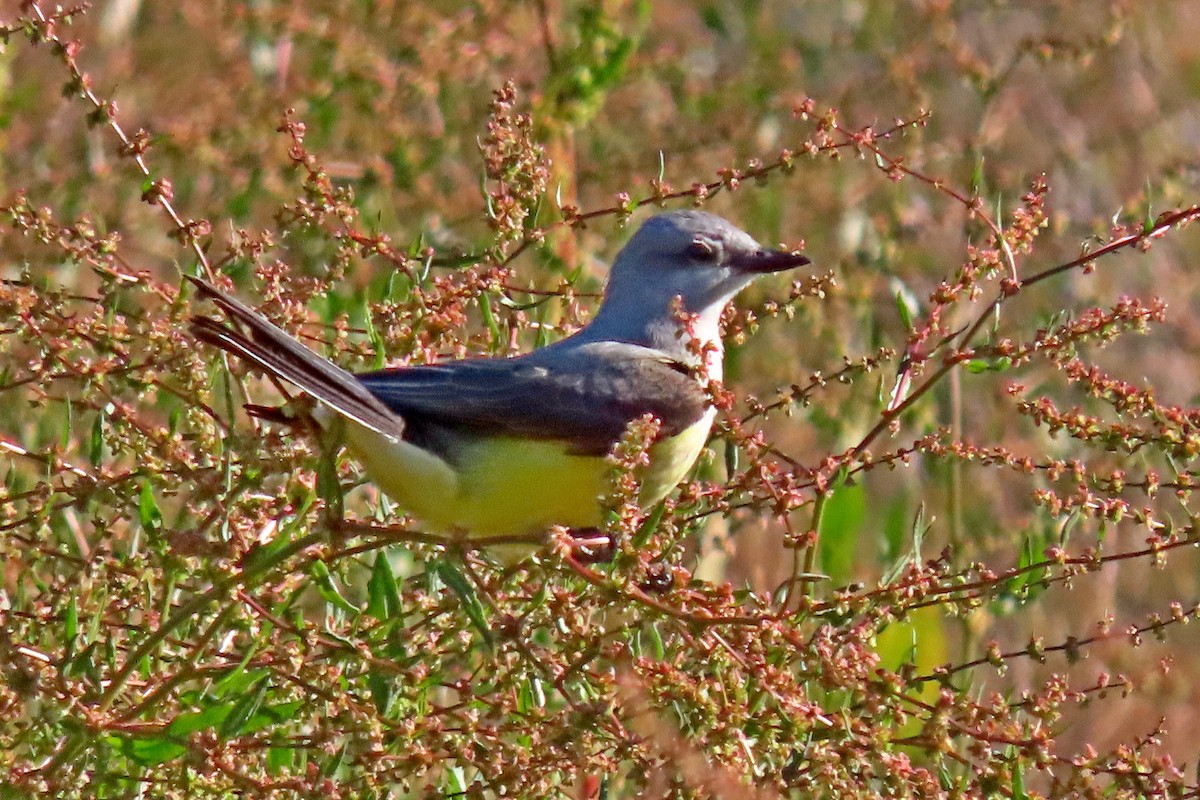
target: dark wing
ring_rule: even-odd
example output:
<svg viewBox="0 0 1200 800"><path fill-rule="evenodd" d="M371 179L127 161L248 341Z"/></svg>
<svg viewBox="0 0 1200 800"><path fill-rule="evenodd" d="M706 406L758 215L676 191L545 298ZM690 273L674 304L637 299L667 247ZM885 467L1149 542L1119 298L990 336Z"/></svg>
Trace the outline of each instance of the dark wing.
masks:
<svg viewBox="0 0 1200 800"><path fill-rule="evenodd" d="M266 372L288 381L343 415L386 436L400 438L404 430L404 421L377 399L351 374L310 350L257 312L203 280L188 276L190 280L240 327L236 328L207 317L199 316L191 318L190 331L199 339L240 357Z"/></svg>
<svg viewBox="0 0 1200 800"><path fill-rule="evenodd" d="M296 386L339 413L387 436L417 438L435 428L564 441L573 453L604 454L623 435L630 422L650 413L662 422L661 436L673 436L701 419L708 407L706 394L684 366L649 348L613 342L599 342L549 348L515 359L475 359L353 375L310 350L255 311L201 279L190 278L238 327L200 316L191 318L191 331L197 338L227 351Z"/></svg>
<svg viewBox="0 0 1200 800"><path fill-rule="evenodd" d="M425 425L526 438L561 440L577 454L604 454L625 433L628 423L650 413L662 422L660 436L674 436L701 419L708 407L707 395L683 365L647 348L612 342L595 342L578 346L554 347L513 359L473 359L419 367L394 369L360 375L357 380L394 412L405 418L414 436Z"/></svg>

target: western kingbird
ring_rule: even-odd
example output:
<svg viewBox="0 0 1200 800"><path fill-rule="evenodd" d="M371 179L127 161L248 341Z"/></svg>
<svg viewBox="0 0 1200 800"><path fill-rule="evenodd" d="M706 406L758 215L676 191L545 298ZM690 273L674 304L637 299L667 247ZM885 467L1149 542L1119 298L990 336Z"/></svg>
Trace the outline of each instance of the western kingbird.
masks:
<svg viewBox="0 0 1200 800"><path fill-rule="evenodd" d="M555 525L585 530L602 525L601 499L610 489L608 453L632 422L650 414L661 423L641 479L639 503L656 504L682 480L704 447L715 415L699 375L721 379L723 354L718 322L726 304L757 276L809 264L802 254L762 248L751 236L714 214L691 210L661 214L646 221L617 255L610 272L603 301L594 319L574 336L514 358L474 358L353 375L313 352L256 312L203 280L192 279L237 327L204 316L192 318L193 335L301 388L323 405L313 417L324 426L338 413L346 419L346 442L380 489L433 529L473 537L540 533ZM680 311L692 316L691 325L682 324Z"/></svg>

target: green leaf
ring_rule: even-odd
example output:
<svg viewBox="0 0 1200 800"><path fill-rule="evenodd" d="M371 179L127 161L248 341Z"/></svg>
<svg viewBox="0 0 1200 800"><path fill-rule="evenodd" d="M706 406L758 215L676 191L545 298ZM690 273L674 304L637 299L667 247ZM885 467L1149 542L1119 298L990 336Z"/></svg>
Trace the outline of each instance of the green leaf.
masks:
<svg viewBox="0 0 1200 800"><path fill-rule="evenodd" d="M149 532L155 531L161 526L162 515L157 505L151 483L143 480L139 500L139 517L142 527Z"/></svg>
<svg viewBox="0 0 1200 800"><path fill-rule="evenodd" d="M986 192L985 188L986 174L984 170L985 162L985 157L981 154L975 158L972 172L971 181L971 187L972 193L978 196Z"/></svg>
<svg viewBox="0 0 1200 800"><path fill-rule="evenodd" d="M382 369L386 364L385 343L375 324L368 295L363 294L362 313L367 334L374 351L374 369Z"/></svg>
<svg viewBox="0 0 1200 800"><path fill-rule="evenodd" d="M72 440L72 430L74 423L74 409L73 404L69 396L65 400L65 406L64 410L66 419L62 430L60 442L61 447L66 450L70 447Z"/></svg>
<svg viewBox="0 0 1200 800"><path fill-rule="evenodd" d="M534 701L532 689L528 682L521 685L518 690L516 711L520 714L524 715L530 713L536 706Z"/></svg>
<svg viewBox="0 0 1200 800"><path fill-rule="evenodd" d="M385 553L381 550L376 556L367 588L368 594L368 602L366 613L381 621L400 618L402 614L401 601L396 581Z"/></svg>
<svg viewBox="0 0 1200 800"><path fill-rule="evenodd" d="M345 598L336 585L326 564L321 561L315 561L310 568L310 576L322 598L332 605L351 615L357 615L361 613L360 609Z"/></svg>
<svg viewBox="0 0 1200 800"><path fill-rule="evenodd" d="M267 768L269 773L273 775L280 775L286 770L290 770L294 767L295 753L293 747L272 747L267 750Z"/></svg>
<svg viewBox="0 0 1200 800"><path fill-rule="evenodd" d="M239 735L248 735L269 727L293 720L303 706L302 701L289 701L291 702L264 705L240 728Z"/></svg>
<svg viewBox="0 0 1200 800"><path fill-rule="evenodd" d="M642 521L632 538L632 543L635 548L639 548L645 545L653 534L657 529L663 518L665 512L666 504L660 502L653 509Z"/></svg>
<svg viewBox="0 0 1200 800"><path fill-rule="evenodd" d="M385 716L393 695L393 686L391 677L379 670L373 669L367 673L367 686L372 698L373 703L378 713Z"/></svg>
<svg viewBox="0 0 1200 800"><path fill-rule="evenodd" d="M179 737L185 737L195 732L216 727L224 722L236 706L232 701L215 705L201 711L181 713L174 718L167 729L169 734Z"/></svg>
<svg viewBox="0 0 1200 800"><path fill-rule="evenodd" d="M986 372L1000 372L1005 371L1012 366L1012 359L1006 356L992 358L982 358L972 359L966 362L965 366L968 371L974 374L978 374Z"/></svg>
<svg viewBox="0 0 1200 800"><path fill-rule="evenodd" d="M213 695L220 698L238 696L249 690L251 686L267 677L269 673L266 669L260 669L245 671L245 664L243 663L219 681L213 688Z"/></svg>
<svg viewBox="0 0 1200 800"><path fill-rule="evenodd" d="M76 595L72 592L69 597L67 605L64 611L63 623L64 627L64 643L65 651L68 657L74 652L76 641L78 634L78 605Z"/></svg>
<svg viewBox="0 0 1200 800"><path fill-rule="evenodd" d="M823 572L836 583L846 582L852 574L859 536L866 515L866 496L862 485L846 483L835 489L825 502L819 528L820 558Z"/></svg>
<svg viewBox="0 0 1200 800"><path fill-rule="evenodd" d="M931 523L926 522L924 505L920 505L917 509L912 526L912 545L907 555L897 556L892 564L884 573L880 582L885 585L891 583L897 579L909 563L918 563L921 559L921 548L924 535L930 527Z"/></svg>
<svg viewBox="0 0 1200 800"><path fill-rule="evenodd" d="M143 765L151 766L165 763L177 759L187 753L187 746L166 736L153 736L122 739L121 749L126 756Z"/></svg>
<svg viewBox="0 0 1200 800"><path fill-rule="evenodd" d="M344 496L337 473L337 469L334 454L335 448L323 448L317 469L317 492L326 505L328 516L333 519L342 519L344 515Z"/></svg>
<svg viewBox="0 0 1200 800"><path fill-rule="evenodd" d="M473 586L463 573L456 566L445 560L439 560L430 565L431 571L435 572L440 581L450 588L460 597L467 615L471 622L483 637L486 643L491 644L491 637L484 608Z"/></svg>
<svg viewBox="0 0 1200 800"><path fill-rule="evenodd" d="M942 612L939 608L930 606L914 610L902 620L888 625L876 636L875 649L879 655L881 664L887 671L896 671L908 664L919 673L929 673L948 661L949 647L944 629ZM909 695L927 702L933 702L941 689L936 681L926 681L917 688L910 689ZM903 730L903 735L914 735L922 723L914 717Z"/></svg>
<svg viewBox="0 0 1200 800"><path fill-rule="evenodd" d="M245 733L245 727L258 711L264 700L269 689L268 681L264 680L258 683L254 692L244 697L235 704L221 724L218 733L223 738L231 738Z"/></svg>
<svg viewBox="0 0 1200 800"><path fill-rule="evenodd" d="M912 330L913 326L913 314L903 292L898 291L895 295L896 306L903 325L906 330Z"/></svg>
<svg viewBox="0 0 1200 800"><path fill-rule="evenodd" d="M1145 192L1145 209L1142 222L1142 230L1143 234L1148 234L1154 230L1156 220L1153 203L1153 187L1149 179L1147 178Z"/></svg>
<svg viewBox="0 0 1200 800"><path fill-rule="evenodd" d="M483 321L490 335L490 345L492 352L497 352L502 345L502 336L487 293L484 293L479 296L478 301Z"/></svg>
<svg viewBox="0 0 1200 800"><path fill-rule="evenodd" d="M1023 770L1020 760L1014 759L1012 766L1012 783L1010 788L1011 794L1011 800L1027 800L1028 796L1024 783Z"/></svg>
<svg viewBox="0 0 1200 800"><path fill-rule="evenodd" d="M527 714L535 709L544 708L546 704L546 697L542 680L534 675L518 689L518 709L520 713Z"/></svg>
<svg viewBox="0 0 1200 800"><path fill-rule="evenodd" d="M731 478L736 475L739 469L741 452L739 447L734 443L730 441L724 441L724 458L726 471L726 475Z"/></svg>
<svg viewBox="0 0 1200 800"><path fill-rule="evenodd" d="M460 766L455 766L446 770L443 791L444 795L454 796L466 794L467 786L464 769Z"/></svg>
<svg viewBox="0 0 1200 800"><path fill-rule="evenodd" d="M327 777L335 775L342 767L345 764L349 749L353 743L348 740L344 746L339 750L337 754L324 761L320 768L320 774Z"/></svg>
<svg viewBox="0 0 1200 800"><path fill-rule="evenodd" d="M658 626L656 622L651 622L642 627L646 634L653 649L653 656L656 661L661 661L665 660L666 648Z"/></svg>

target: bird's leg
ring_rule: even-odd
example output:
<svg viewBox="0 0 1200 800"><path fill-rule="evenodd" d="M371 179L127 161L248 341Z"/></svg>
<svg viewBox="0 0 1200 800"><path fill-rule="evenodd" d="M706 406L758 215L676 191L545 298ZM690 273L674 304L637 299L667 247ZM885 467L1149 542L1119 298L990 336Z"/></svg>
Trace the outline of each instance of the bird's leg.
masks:
<svg viewBox="0 0 1200 800"><path fill-rule="evenodd" d="M605 533L598 528L573 528L569 530L572 540L572 558L581 565L590 565L611 562L615 557L619 542L613 534ZM647 565L644 579L636 585L644 592L651 595L668 593L675 586L675 576L670 564L665 561L654 561Z"/></svg>
<svg viewBox="0 0 1200 800"><path fill-rule="evenodd" d="M595 527L573 528L569 531L572 538L572 548L574 557L582 564L592 564L605 563L613 560L617 552L618 542L614 536Z"/></svg>

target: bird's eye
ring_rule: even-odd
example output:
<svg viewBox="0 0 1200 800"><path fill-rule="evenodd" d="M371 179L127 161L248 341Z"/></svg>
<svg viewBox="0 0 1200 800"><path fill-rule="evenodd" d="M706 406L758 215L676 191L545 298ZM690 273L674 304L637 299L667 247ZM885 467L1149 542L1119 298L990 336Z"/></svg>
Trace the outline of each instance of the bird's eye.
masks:
<svg viewBox="0 0 1200 800"><path fill-rule="evenodd" d="M715 246L708 242L701 240L697 240L689 244L686 251L687 256L692 259L703 262L711 262L716 260L718 256L718 252Z"/></svg>

